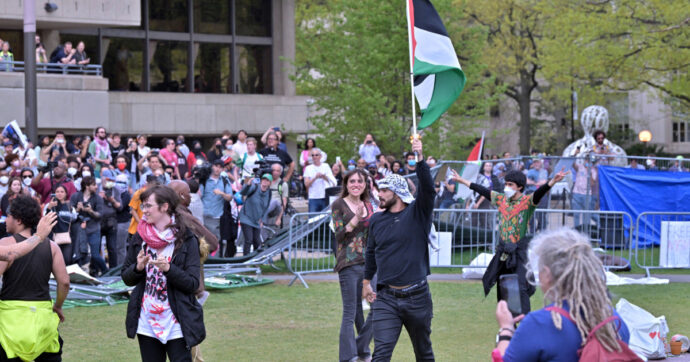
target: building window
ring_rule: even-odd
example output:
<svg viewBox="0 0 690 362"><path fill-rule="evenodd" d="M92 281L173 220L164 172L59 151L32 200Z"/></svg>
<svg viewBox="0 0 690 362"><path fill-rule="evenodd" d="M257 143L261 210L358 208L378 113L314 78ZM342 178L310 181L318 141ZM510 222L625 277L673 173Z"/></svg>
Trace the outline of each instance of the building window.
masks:
<svg viewBox="0 0 690 362"><path fill-rule="evenodd" d="M271 8L271 0L236 0L235 6L236 14L236 29L237 35L258 36L266 37L271 36L271 21L272 17Z"/></svg>
<svg viewBox="0 0 690 362"><path fill-rule="evenodd" d="M22 31L14 30L0 30L0 39L2 39L2 42L9 42L10 46L10 52L13 53L13 57L14 61L24 61L23 33ZM53 49L46 49L47 55L50 58L50 53Z"/></svg>
<svg viewBox="0 0 690 362"><path fill-rule="evenodd" d="M271 48L268 46L244 45L237 45L238 56L239 80L239 93L264 94L269 94L273 92L272 85L272 79Z"/></svg>
<svg viewBox="0 0 690 362"><path fill-rule="evenodd" d="M101 45L107 50L103 64L103 75L109 79L109 86L110 90L126 91L141 91L142 86L144 63L144 40L121 38L104 38Z"/></svg>
<svg viewBox="0 0 690 362"><path fill-rule="evenodd" d="M184 42L166 41L149 41L150 47L149 51L151 55L150 72L150 77L151 91L166 92L176 92L185 91L187 80L188 43Z"/></svg>
<svg viewBox="0 0 690 362"><path fill-rule="evenodd" d="M230 48L230 44L196 43L195 48L196 59L194 65L194 91L205 93L232 93L232 88L231 67L232 61Z"/></svg>
<svg viewBox="0 0 690 362"><path fill-rule="evenodd" d="M229 35L232 33L231 28L231 21L232 17L231 10L230 1L226 0L194 0L194 14L193 18L194 22L194 32L198 33L215 34Z"/></svg>
<svg viewBox="0 0 690 362"><path fill-rule="evenodd" d="M149 0L149 29L156 31L185 32L189 31L188 26L188 13L187 0Z"/></svg>
<svg viewBox="0 0 690 362"><path fill-rule="evenodd" d="M687 132L690 131L690 122L686 122L680 121L682 122L673 122L673 126L672 130L673 136L672 135L673 142L690 142L690 134Z"/></svg>

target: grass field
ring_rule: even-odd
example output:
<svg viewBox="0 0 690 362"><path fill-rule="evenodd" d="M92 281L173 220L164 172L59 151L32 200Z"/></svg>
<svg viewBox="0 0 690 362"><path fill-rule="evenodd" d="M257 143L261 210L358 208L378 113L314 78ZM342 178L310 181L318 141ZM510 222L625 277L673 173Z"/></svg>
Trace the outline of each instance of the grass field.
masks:
<svg viewBox="0 0 690 362"><path fill-rule="evenodd" d="M334 282L310 282L309 290L297 285L291 287L281 284L212 293L205 307L207 338L202 345L203 356L208 361L335 361L338 354L338 336L341 308L339 286ZM432 338L436 359L440 361L486 361L493 346L497 327L494 316L495 306L495 294L484 299L480 282L431 282L434 307L434 318L432 324ZM126 304L109 307L80 307L65 310L66 320L59 329L64 340L64 361L140 361L137 341L126 338L124 324ZM615 299L623 297L657 315L666 315L671 334L690 334L690 305L686 302L690 291L690 284L669 284L671 285L611 287ZM403 332L393 357L393 361L414 361L414 356L407 334ZM543 305L538 291L532 300L533 309Z"/></svg>

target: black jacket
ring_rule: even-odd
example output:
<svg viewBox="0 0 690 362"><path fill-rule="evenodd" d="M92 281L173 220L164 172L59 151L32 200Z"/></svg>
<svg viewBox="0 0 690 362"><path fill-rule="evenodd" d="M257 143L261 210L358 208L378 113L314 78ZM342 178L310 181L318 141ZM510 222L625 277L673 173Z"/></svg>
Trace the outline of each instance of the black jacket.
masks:
<svg viewBox="0 0 690 362"><path fill-rule="evenodd" d="M169 270L165 275L167 279L167 289L169 301L173 314L180 324L184 339L188 348L195 346L202 342L206 335L202 307L197 301L195 294L199 286L200 280L200 264L198 239L189 229L184 238L183 244L173 252L172 262ZM121 276L125 284L129 286L136 286L132 293L127 307L126 324L126 330L128 338L134 338L138 327L142 299L146 281L146 271L136 271L136 259L142 245L141 236L137 233L133 235L126 259L122 268Z"/></svg>

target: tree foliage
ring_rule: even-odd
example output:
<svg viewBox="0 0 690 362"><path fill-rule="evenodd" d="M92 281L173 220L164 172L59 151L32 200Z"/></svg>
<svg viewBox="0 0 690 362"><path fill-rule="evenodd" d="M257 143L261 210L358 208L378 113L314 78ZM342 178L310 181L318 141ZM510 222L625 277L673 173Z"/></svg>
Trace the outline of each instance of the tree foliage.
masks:
<svg viewBox="0 0 690 362"><path fill-rule="evenodd" d="M295 61L298 92L314 97L310 120L315 125L319 146L328 152L348 157L357 155L356 148L362 141L366 133L373 133L383 153L399 155L408 149L412 123L409 53L405 1L360 0L356 1L338 0L326 1L306 0L297 2L297 57ZM433 2L445 22L468 79L464 92L445 116L424 132L426 153L442 157L458 157L465 152L461 147L478 134L471 129L476 119L485 118L488 107L495 99L492 95L493 80L483 74L483 66L477 60L484 42L485 33L480 29L468 29L460 26L458 9L453 7L450 0Z"/></svg>

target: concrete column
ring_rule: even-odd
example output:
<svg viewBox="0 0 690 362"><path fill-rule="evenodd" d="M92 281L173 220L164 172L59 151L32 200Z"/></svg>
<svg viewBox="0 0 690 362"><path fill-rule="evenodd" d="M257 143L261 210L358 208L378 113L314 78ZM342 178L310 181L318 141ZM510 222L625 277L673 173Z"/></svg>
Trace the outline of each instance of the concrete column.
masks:
<svg viewBox="0 0 690 362"><path fill-rule="evenodd" d="M41 36L41 40L43 43L46 50L47 56L50 61L50 56L53 51L60 43L61 45L60 38L60 32L57 30L41 30L39 32Z"/></svg>
<svg viewBox="0 0 690 362"><path fill-rule="evenodd" d="M289 78L293 68L289 61L281 60L281 57L292 60L295 58L295 0L273 0L272 5L272 33L273 41L272 64L274 94L290 96L295 95L295 85Z"/></svg>

